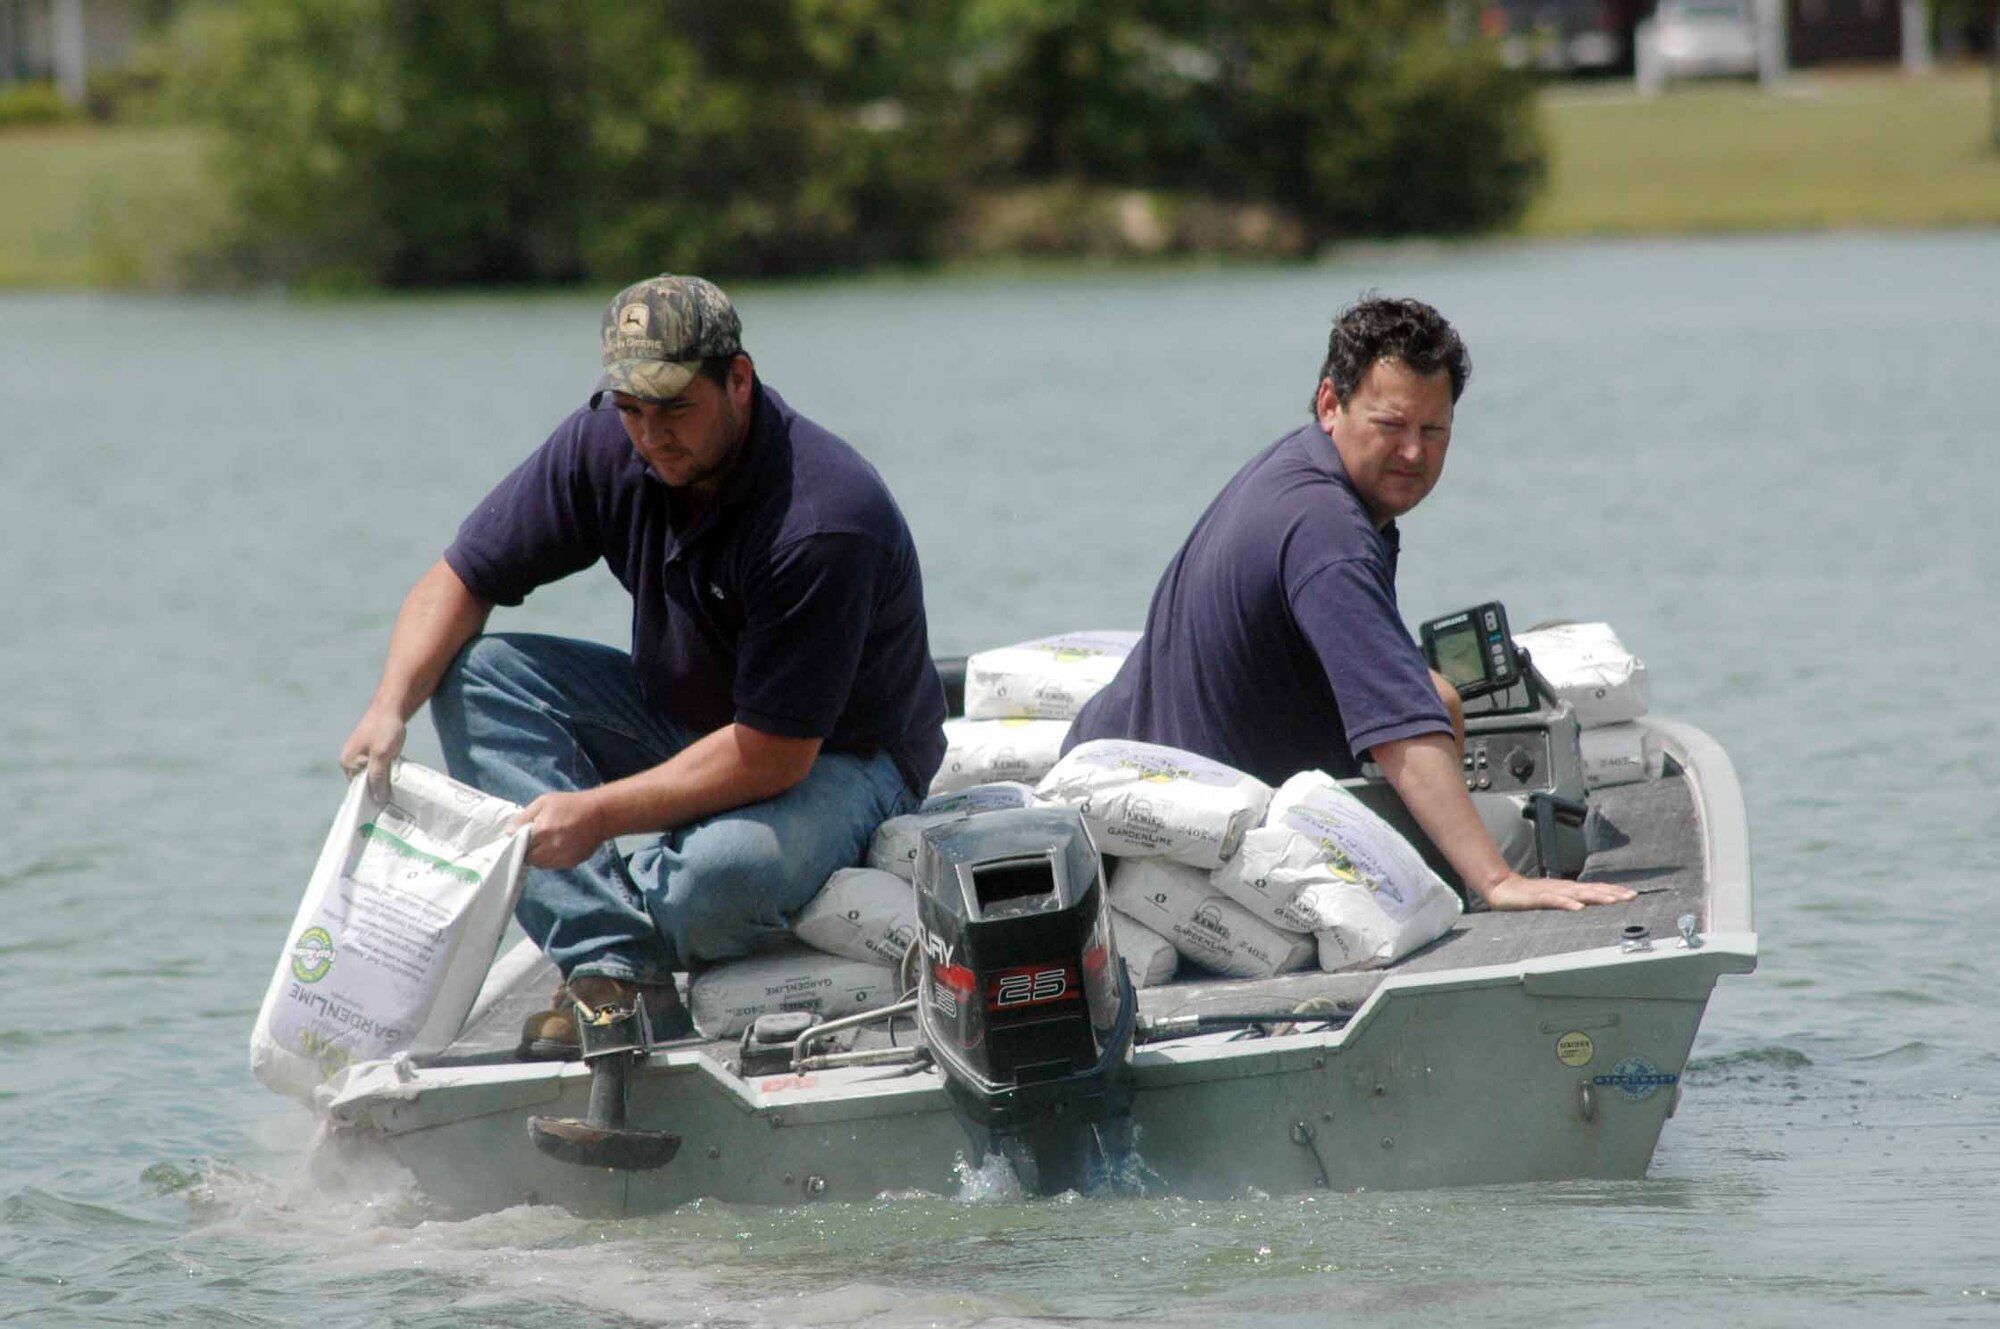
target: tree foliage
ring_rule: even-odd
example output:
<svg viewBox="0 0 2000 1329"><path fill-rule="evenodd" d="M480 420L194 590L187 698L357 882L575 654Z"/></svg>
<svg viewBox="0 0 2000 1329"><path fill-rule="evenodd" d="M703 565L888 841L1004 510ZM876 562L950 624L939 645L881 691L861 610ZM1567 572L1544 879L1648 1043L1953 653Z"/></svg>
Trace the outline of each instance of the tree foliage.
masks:
<svg viewBox="0 0 2000 1329"><path fill-rule="evenodd" d="M621 0L451 0L243 0L191 10L174 36L188 106L224 130L225 164L242 216L245 255L278 274L314 273L396 285L559 280L675 268L781 273L923 255L938 233L948 200L943 108L925 94L944 80L905 77L907 70L944 67L927 53L921 0L742 0L732 4L650 5Z"/></svg>
<svg viewBox="0 0 2000 1329"><path fill-rule="evenodd" d="M1450 0L973 0L974 31L1000 47L984 85L984 123L998 125L1011 150L1001 169L1206 192L1284 205L1318 237L1474 232L1516 220L1543 175L1544 161L1528 77L1503 69L1488 45L1454 25Z"/></svg>
<svg viewBox="0 0 2000 1329"><path fill-rule="evenodd" d="M639 0L202 0L184 14L172 39L186 104L222 128L246 266L280 275L314 274L389 285L604 279L669 268L726 274L799 272L925 258L938 252L968 191L1046 183L1162 189L1284 208L1314 237L1481 230L1515 218L1540 177L1541 156L1527 83L1501 69L1485 45L1453 34L1446 0L757 0Z"/></svg>

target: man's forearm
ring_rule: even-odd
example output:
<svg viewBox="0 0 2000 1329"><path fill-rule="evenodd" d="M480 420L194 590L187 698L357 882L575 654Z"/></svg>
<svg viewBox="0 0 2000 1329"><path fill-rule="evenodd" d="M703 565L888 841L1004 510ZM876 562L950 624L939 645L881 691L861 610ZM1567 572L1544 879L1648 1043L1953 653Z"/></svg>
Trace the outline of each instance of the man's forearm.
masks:
<svg viewBox="0 0 2000 1329"><path fill-rule="evenodd" d="M370 707L393 712L399 720L408 721L434 692L445 671L461 649L482 630L493 606L473 595L447 563L440 559L419 581L406 598L394 625L383 673Z"/></svg>
<svg viewBox="0 0 2000 1329"><path fill-rule="evenodd" d="M1411 814L1469 888L1483 899L1511 874L1464 787L1461 766L1449 735L1425 735L1380 745L1370 753Z"/></svg>
<svg viewBox="0 0 2000 1329"><path fill-rule="evenodd" d="M809 771L821 745L819 740L782 738L733 723L704 736L661 765L590 791L604 840L627 834L653 833L685 825L726 810L771 798L799 783Z"/></svg>

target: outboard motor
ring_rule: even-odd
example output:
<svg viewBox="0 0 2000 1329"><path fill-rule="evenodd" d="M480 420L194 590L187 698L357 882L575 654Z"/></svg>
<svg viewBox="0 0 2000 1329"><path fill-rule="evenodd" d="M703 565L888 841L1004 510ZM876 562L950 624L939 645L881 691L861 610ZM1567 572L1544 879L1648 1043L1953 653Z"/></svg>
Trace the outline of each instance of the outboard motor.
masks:
<svg viewBox="0 0 2000 1329"><path fill-rule="evenodd" d="M1055 1192L1083 1185L1095 1155L1122 1153L1127 1114L1119 1077L1133 1036L1137 1004L1123 964L1115 952L1100 856L1078 814L1068 807L995 810L926 830L914 864L921 963L917 1019L926 1044L942 1072L951 1102L981 1151L1005 1153L1030 1189Z"/></svg>

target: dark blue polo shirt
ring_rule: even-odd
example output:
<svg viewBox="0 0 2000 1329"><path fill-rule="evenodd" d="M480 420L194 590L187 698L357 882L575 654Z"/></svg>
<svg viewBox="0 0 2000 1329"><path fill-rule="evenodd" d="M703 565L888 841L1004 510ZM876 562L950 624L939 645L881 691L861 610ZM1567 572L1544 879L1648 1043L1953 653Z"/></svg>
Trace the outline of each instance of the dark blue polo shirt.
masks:
<svg viewBox="0 0 2000 1329"><path fill-rule="evenodd" d="M679 527L666 486L634 451L614 409L578 409L467 518L443 557L476 596L500 605L518 604L534 589L603 560L634 599L632 657L642 695L671 721L697 736L734 721L777 736L822 739L827 750L862 754L889 751L914 792L922 795L943 758L945 699L929 653L919 562L907 524L876 470L846 443L794 411L759 381L745 449L707 512Z"/></svg>
<svg viewBox="0 0 2000 1329"><path fill-rule="evenodd" d="M1314 422L1274 443L1242 468L1210 505L1165 571L1149 608L1143 639L1112 682L1085 706L1066 738L1066 748L1092 738L1127 737L1186 749L1229 764L1274 785L1305 769L1353 776L1369 749L1384 742L1452 729L1423 657L1401 620L1394 589L1399 537L1394 525L1379 531L1351 486L1332 439Z"/></svg>

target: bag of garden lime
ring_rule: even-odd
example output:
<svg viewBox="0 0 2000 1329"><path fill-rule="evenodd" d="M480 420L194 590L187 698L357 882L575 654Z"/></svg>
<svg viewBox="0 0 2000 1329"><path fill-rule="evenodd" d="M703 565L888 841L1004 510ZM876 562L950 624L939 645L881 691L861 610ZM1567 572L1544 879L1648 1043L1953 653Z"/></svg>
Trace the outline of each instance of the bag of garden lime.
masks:
<svg viewBox="0 0 2000 1329"><path fill-rule="evenodd" d="M853 960L889 966L899 965L916 934L915 894L909 879L871 867L839 869L798 915L792 929L795 936L817 951Z"/></svg>
<svg viewBox="0 0 2000 1329"><path fill-rule="evenodd" d="M902 997L898 969L876 961L845 958L800 946L720 963L695 975L689 986L688 1006L697 1030L708 1039L735 1038L761 1015L787 1011L810 1011L830 1020L894 1004Z"/></svg>
<svg viewBox="0 0 2000 1329"><path fill-rule="evenodd" d="M1122 859L1111 870L1108 900L1119 916L1113 923L1114 939L1131 919L1168 940L1180 957L1213 972L1240 978L1265 978L1308 965L1313 954L1313 939L1304 933L1276 928L1214 890L1205 871L1163 859Z"/></svg>
<svg viewBox="0 0 2000 1329"><path fill-rule="evenodd" d="M1447 932L1463 911L1459 898L1395 829L1324 773L1313 770L1293 776L1273 795L1264 825L1246 834L1238 855L1211 876L1214 888L1272 926L1312 932L1317 938L1321 968L1331 971L1382 967Z"/></svg>
<svg viewBox="0 0 2000 1329"><path fill-rule="evenodd" d="M519 892L529 833L507 829L519 808L407 760L393 767L388 801L377 800L363 775L352 780L311 876L251 1034L251 1067L258 1078L277 1092L308 1100L323 1081L351 1064L407 1053L441 1052L456 1036L477 996Z"/></svg>
<svg viewBox="0 0 2000 1329"><path fill-rule="evenodd" d="M1119 915L1113 922L1114 949L1125 962L1130 980L1136 990L1166 982L1174 976L1178 966L1178 953L1171 941L1129 915Z"/></svg>
<svg viewBox="0 0 2000 1329"><path fill-rule="evenodd" d="M870 839L866 866L897 875L907 882L914 880L914 863L924 830L953 820L990 811L1037 806L1038 802L1031 787L1017 782L994 782L929 796L914 812L884 820Z"/></svg>
<svg viewBox="0 0 2000 1329"><path fill-rule="evenodd" d="M953 718L943 724L947 747L945 756L927 791L934 796L997 782L1030 782L1038 780L1057 763L1070 724L1068 720L1017 719L973 720Z"/></svg>
<svg viewBox="0 0 2000 1329"><path fill-rule="evenodd" d="M1609 624L1601 622L1551 624L1515 634L1517 645L1528 652L1534 666L1560 698L1573 706L1579 726L1585 730L1635 719L1647 712L1645 663L1627 650Z"/></svg>
<svg viewBox="0 0 2000 1329"><path fill-rule="evenodd" d="M1131 740L1107 739L1085 742L1072 749L1042 780L1034 792L1043 800L1077 807L1102 852L1131 858L1162 857L1210 870L1232 857L1245 831L1261 820L1272 790L1254 777L1194 753Z"/></svg>
<svg viewBox="0 0 2000 1329"><path fill-rule="evenodd" d="M1128 629L1072 632L975 653L967 657L964 714L971 719L1030 718L1072 720L1087 701L1112 680L1142 634Z"/></svg>

